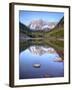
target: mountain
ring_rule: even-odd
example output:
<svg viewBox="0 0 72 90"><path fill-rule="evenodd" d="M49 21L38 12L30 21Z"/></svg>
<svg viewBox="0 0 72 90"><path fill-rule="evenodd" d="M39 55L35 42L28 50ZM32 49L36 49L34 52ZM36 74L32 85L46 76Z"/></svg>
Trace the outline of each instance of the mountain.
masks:
<svg viewBox="0 0 72 90"><path fill-rule="evenodd" d="M40 38L38 37L43 38L53 38L51 37L55 38L53 37L58 38L62 39L61 38L63 39L64 37L64 17L62 17L60 21L57 23L49 22L51 23L46 22L42 20L35 20L34 22L34 20L27 26L25 25L20 22L19 22L20 36L20 37L25 38Z"/></svg>
<svg viewBox="0 0 72 90"><path fill-rule="evenodd" d="M19 23L20 32L27 33L25 32L29 31L29 28L25 25L20 22Z"/></svg>
<svg viewBox="0 0 72 90"><path fill-rule="evenodd" d="M36 30L44 30L48 31L52 29L56 26L57 23L55 22L47 22L41 19L37 20L35 20L31 21L29 25L28 26L30 29L38 31Z"/></svg>
<svg viewBox="0 0 72 90"><path fill-rule="evenodd" d="M48 33L49 37L54 37L59 38L63 40L64 36L64 17L62 17L58 23L55 27L56 28L54 28Z"/></svg>
<svg viewBox="0 0 72 90"><path fill-rule="evenodd" d="M30 32L29 28L20 22L19 23L20 34L19 35L21 40L26 39L24 38L29 38L29 30Z"/></svg>
<svg viewBox="0 0 72 90"><path fill-rule="evenodd" d="M56 26L55 28L60 28L64 26L64 16L63 16Z"/></svg>

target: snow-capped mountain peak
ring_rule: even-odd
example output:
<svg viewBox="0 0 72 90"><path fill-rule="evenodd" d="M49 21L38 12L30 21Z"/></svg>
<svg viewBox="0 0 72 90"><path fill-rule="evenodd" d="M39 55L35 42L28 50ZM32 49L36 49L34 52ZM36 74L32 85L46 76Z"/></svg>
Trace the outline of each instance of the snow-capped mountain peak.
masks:
<svg viewBox="0 0 72 90"><path fill-rule="evenodd" d="M47 22L43 20L39 19L41 20L34 20L29 23L29 25L28 25L30 29L35 30L50 30L54 28L56 24L57 23L51 22Z"/></svg>

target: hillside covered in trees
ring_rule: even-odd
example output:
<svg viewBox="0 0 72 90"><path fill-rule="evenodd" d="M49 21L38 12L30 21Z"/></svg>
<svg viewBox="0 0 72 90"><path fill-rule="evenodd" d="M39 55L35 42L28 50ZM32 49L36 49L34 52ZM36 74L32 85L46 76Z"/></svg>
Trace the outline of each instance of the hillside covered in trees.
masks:
<svg viewBox="0 0 72 90"><path fill-rule="evenodd" d="M49 30L33 30L28 27L20 22L19 23L20 35L20 39L31 38L50 38L48 39L54 38L63 39L64 37L64 17L61 18L61 19L53 29Z"/></svg>

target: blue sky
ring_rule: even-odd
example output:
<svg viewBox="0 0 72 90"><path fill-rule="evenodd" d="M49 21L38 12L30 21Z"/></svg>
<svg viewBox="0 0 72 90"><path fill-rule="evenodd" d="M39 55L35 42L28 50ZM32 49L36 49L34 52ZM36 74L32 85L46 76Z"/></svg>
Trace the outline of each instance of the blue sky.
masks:
<svg viewBox="0 0 72 90"><path fill-rule="evenodd" d="M47 22L59 22L59 21L64 15L64 13L62 12L45 12L41 11L43 12L39 11L41 12L37 11L28 11L20 10L19 13L19 21L26 25L27 25L33 20L37 20L41 19Z"/></svg>

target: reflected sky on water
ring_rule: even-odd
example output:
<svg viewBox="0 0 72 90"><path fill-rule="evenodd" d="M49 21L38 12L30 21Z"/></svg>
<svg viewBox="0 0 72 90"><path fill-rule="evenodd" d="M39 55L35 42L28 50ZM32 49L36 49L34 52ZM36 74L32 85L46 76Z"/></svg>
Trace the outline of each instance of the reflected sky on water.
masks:
<svg viewBox="0 0 72 90"><path fill-rule="evenodd" d="M33 45L29 46L29 47L25 49L20 52L19 63L19 78L22 79L39 78L44 78L59 77L63 77L64 75L64 63L62 59L55 49L53 47L40 45ZM34 65L35 64L40 64L40 67L38 68L33 67Z"/></svg>

